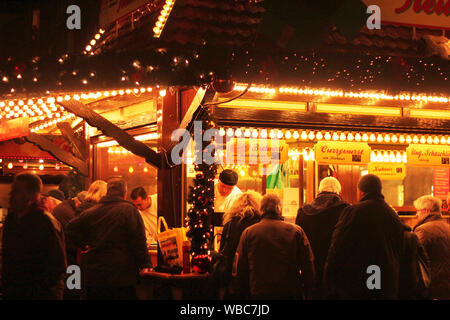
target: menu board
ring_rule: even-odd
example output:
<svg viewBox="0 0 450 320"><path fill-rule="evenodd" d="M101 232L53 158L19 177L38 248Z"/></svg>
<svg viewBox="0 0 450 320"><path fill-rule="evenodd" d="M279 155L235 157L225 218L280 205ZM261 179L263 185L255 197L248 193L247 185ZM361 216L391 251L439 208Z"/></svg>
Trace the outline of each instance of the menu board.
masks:
<svg viewBox="0 0 450 320"><path fill-rule="evenodd" d="M349 164L360 165L369 163L370 160L371 150L367 143L359 142L345 142L323 141L319 141L315 146L315 158L318 163L329 164Z"/></svg>
<svg viewBox="0 0 450 320"><path fill-rule="evenodd" d="M368 170L369 174L373 174L378 176L382 180L403 180L406 176L406 168L405 164L401 163L380 163L372 162L368 164Z"/></svg>
<svg viewBox="0 0 450 320"><path fill-rule="evenodd" d="M267 164L265 165L283 163L288 159L288 144L283 140L275 140L240 138L232 138L226 145L226 151L223 156L222 163L227 164L243 164L247 165L258 164Z"/></svg>
<svg viewBox="0 0 450 320"><path fill-rule="evenodd" d="M406 150L407 156L408 164L414 166L431 166L450 167L450 146L439 145L437 146L424 145L410 144Z"/></svg>
<svg viewBox="0 0 450 320"><path fill-rule="evenodd" d="M434 169L433 180L433 192L434 196L442 200L446 200L450 190L449 181L450 177L449 172L450 168L436 168Z"/></svg>

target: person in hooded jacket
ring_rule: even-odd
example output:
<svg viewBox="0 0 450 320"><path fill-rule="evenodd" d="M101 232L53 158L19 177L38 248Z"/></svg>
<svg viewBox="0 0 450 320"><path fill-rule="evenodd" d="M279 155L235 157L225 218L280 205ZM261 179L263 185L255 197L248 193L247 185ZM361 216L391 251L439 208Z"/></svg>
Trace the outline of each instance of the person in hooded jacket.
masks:
<svg viewBox="0 0 450 320"><path fill-rule="evenodd" d="M342 211L350 205L340 198L341 186L338 180L333 177L327 177L321 180L318 189L319 193L312 203L307 204L298 210L298 212L295 223L301 227L305 232L310 242L314 257L315 268L316 274L314 299L322 299L324 295L322 285L323 270L328 251L330 244L333 231Z"/></svg>
<svg viewBox="0 0 450 320"><path fill-rule="evenodd" d="M324 269L324 287L327 294L327 298L349 300L390 300L399 298L399 289L401 266L404 254L404 232L411 229L402 222L392 207L386 203L382 194L382 181L375 175L370 174L362 176L358 183L358 190L359 202L344 209L335 227Z"/></svg>

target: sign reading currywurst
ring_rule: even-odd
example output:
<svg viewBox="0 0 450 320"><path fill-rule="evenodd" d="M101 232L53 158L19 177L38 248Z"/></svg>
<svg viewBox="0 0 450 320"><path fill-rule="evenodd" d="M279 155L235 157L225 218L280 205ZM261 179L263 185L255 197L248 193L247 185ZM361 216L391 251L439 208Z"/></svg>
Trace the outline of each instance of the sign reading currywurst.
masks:
<svg viewBox="0 0 450 320"><path fill-rule="evenodd" d="M315 158L318 163L352 164L367 164L370 160L371 150L367 143L353 142L341 142L323 141L319 141L315 146Z"/></svg>
<svg viewBox="0 0 450 320"><path fill-rule="evenodd" d="M422 166L420 165L429 166L433 166L450 167L450 146L439 146L419 145L411 144L407 149L407 154L408 164Z"/></svg>

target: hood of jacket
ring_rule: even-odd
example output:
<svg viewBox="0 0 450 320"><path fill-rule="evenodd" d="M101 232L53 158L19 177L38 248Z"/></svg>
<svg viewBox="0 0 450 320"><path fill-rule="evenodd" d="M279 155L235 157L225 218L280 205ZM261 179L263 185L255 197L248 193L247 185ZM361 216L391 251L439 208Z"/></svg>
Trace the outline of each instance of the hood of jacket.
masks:
<svg viewBox="0 0 450 320"><path fill-rule="evenodd" d="M306 215L316 215L328 209L346 205L346 202L342 200L342 199L338 194L324 191L318 194L316 198L310 203L305 205L302 209Z"/></svg>

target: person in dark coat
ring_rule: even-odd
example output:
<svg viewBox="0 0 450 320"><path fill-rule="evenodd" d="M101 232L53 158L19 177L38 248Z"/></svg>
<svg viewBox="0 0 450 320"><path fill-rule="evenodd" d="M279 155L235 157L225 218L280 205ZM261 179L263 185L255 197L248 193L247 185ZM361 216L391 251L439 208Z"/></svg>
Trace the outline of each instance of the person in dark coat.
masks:
<svg viewBox="0 0 450 320"><path fill-rule="evenodd" d="M60 223L64 230L71 219L73 219L76 215L76 211L79 206L84 200L87 191L80 191L77 196L71 199L65 200L56 206L51 213Z"/></svg>
<svg viewBox="0 0 450 320"><path fill-rule="evenodd" d="M262 197L259 193L252 191L246 191L239 196L234 202L232 206L228 211L224 213L223 222L224 226L220 243L220 247L219 251L222 256L224 270L221 271L220 287L224 289L221 294L225 294L225 298L229 298L229 293L228 289L231 279L232 264L235 254L242 232L248 227L260 221L261 217L260 210L260 204Z"/></svg>
<svg viewBox="0 0 450 320"><path fill-rule="evenodd" d="M321 180L318 189L319 193L313 202L302 207L298 211L295 223L301 227L305 232L310 242L313 251L316 275L314 300L323 298L323 291L322 284L323 270L331 240L332 233L341 213L349 204L340 198L341 186L338 180L333 177L327 177Z"/></svg>
<svg viewBox="0 0 450 320"><path fill-rule="evenodd" d="M136 299L136 283L137 285L140 270L152 267L146 244L146 239L144 225L142 218L137 209L132 203L125 200L127 190L125 181L118 178L108 180L106 196L101 199L98 205L84 211L70 222L67 228L67 235L72 242L79 247L87 247L82 267L83 283L87 299Z"/></svg>
<svg viewBox="0 0 450 320"><path fill-rule="evenodd" d="M232 290L237 297L253 299L281 299L285 300L311 298L314 281L314 257L308 239L302 228L297 225L283 221L280 197L274 194L269 194L264 196L261 203L262 220L244 230L241 236L233 264Z"/></svg>
<svg viewBox="0 0 450 320"><path fill-rule="evenodd" d="M10 208L3 227L2 250L3 255L2 280L3 298L7 300L15 299L26 300L58 300L62 299L65 285L66 263L64 236L61 226L57 220L45 209L40 193L42 189L42 180L36 175L27 173L17 174L12 184L10 196Z"/></svg>
<svg viewBox="0 0 450 320"><path fill-rule="evenodd" d="M404 244L403 257L401 263L399 285L399 299L404 300L421 300L430 299L430 262L427 254L424 248L421 244L416 234L409 229L404 231Z"/></svg>
<svg viewBox="0 0 450 320"><path fill-rule="evenodd" d="M324 286L328 298L341 299L397 299L399 295L399 277L400 267L403 251L403 233L410 228L403 224L394 210L383 200L381 179L372 174L368 174L361 178L358 185L359 202L344 209L334 230L324 270Z"/></svg>
<svg viewBox="0 0 450 320"><path fill-rule="evenodd" d="M431 298L437 299L450 300L450 226L443 218L441 214L441 203L440 199L430 196L424 196L419 198L414 202L417 212L418 221L413 230L429 256L431 269Z"/></svg>

